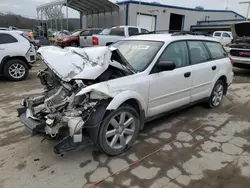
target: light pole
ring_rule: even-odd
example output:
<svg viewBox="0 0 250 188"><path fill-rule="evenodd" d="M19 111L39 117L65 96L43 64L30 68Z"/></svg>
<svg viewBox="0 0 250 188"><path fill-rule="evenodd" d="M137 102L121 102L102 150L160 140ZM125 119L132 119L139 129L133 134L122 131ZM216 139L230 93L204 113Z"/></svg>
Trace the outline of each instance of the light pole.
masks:
<svg viewBox="0 0 250 188"><path fill-rule="evenodd" d="M137 23L138 28L140 25L140 21L141 17L140 19L141 11L141 0L139 0L138 11L138 15L139 13L138 18L139 16Z"/></svg>
<svg viewBox="0 0 250 188"><path fill-rule="evenodd" d="M228 10L228 6L229 0L226 0L226 10Z"/></svg>
<svg viewBox="0 0 250 188"><path fill-rule="evenodd" d="M248 4L247 12L246 21L248 21L249 12L250 8L250 1L244 1L246 2L241 2L238 4Z"/></svg>

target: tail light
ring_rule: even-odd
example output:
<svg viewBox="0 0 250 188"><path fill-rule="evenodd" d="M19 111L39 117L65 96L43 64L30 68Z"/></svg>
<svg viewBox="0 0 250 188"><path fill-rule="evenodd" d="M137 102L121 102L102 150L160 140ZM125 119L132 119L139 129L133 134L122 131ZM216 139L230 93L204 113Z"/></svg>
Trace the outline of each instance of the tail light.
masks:
<svg viewBox="0 0 250 188"><path fill-rule="evenodd" d="M93 45L98 45L99 43L99 41L97 37L92 37L92 41Z"/></svg>
<svg viewBox="0 0 250 188"><path fill-rule="evenodd" d="M234 65L234 62L232 58L230 57L229 56L231 64Z"/></svg>

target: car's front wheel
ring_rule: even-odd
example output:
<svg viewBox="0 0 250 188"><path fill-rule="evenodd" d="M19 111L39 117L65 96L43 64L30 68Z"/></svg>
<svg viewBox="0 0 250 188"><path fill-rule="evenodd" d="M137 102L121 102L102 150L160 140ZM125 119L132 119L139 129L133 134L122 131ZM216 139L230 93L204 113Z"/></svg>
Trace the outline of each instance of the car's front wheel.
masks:
<svg viewBox="0 0 250 188"><path fill-rule="evenodd" d="M8 79L12 81L20 81L26 79L27 75L28 77L29 69L26 63L23 61L19 59L11 59L5 64L4 69L4 76Z"/></svg>
<svg viewBox="0 0 250 188"><path fill-rule="evenodd" d="M76 42L72 42L71 45L73 47L78 47L79 46Z"/></svg>
<svg viewBox="0 0 250 188"><path fill-rule="evenodd" d="M124 152L132 146L138 135L139 131L139 127L140 125L138 112L132 107L128 105L123 105L116 110L111 112L105 117L100 129L98 137L98 144L102 150L104 152L109 155L113 156L122 154Z"/></svg>
<svg viewBox="0 0 250 188"><path fill-rule="evenodd" d="M215 85L212 92L208 102L208 107L212 108L217 107L220 105L223 99L225 87L225 83L221 80L218 80Z"/></svg>

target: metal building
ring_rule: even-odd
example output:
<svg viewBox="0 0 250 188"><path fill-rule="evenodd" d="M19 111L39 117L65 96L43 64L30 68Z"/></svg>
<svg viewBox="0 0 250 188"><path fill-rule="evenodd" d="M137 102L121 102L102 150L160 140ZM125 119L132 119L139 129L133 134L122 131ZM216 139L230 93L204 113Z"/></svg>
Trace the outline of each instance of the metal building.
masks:
<svg viewBox="0 0 250 188"><path fill-rule="evenodd" d="M119 8L119 17L117 13L109 14L105 19L102 15L98 18L102 21L98 23L100 27L110 27L118 24L121 25L125 25L140 26L145 28L151 31L156 30L194 30L203 31L226 30L230 30L230 24L234 22L241 21L245 19L245 17L233 11L229 10L208 10L201 7L193 8L180 7L167 5L154 2L150 3L141 1L130 0L128 1L118 2ZM83 27L97 27L97 21L95 17L89 16L83 16Z"/></svg>
<svg viewBox="0 0 250 188"><path fill-rule="evenodd" d="M122 25L141 26L151 31L158 30L190 30L211 32L217 30L229 30L232 23L244 20L245 17L231 10L208 10L201 7L191 8L172 6L155 2L143 2L143 0L128 0L116 3L113 3L108 0L59 0L37 7L38 16L38 20L45 20L49 18L50 13L54 13L53 8L58 7L66 6L66 11L69 7L76 10L80 13L80 28L107 28L118 25ZM66 13L66 19L68 16L68 10Z"/></svg>

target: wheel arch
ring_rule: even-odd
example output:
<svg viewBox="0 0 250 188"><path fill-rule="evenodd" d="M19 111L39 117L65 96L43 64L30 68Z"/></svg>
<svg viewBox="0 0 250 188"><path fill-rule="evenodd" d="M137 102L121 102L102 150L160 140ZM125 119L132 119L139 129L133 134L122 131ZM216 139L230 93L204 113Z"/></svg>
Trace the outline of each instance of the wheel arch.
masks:
<svg viewBox="0 0 250 188"><path fill-rule="evenodd" d="M4 67L6 63L10 60L14 59L18 59L21 60L26 63L30 70L31 66L29 63L28 63L26 58L22 56L5 56L2 60L0 66L0 74L3 74Z"/></svg>
<svg viewBox="0 0 250 188"><path fill-rule="evenodd" d="M211 89L210 90L210 96L213 90L214 86L218 80L221 80L225 83L224 94L228 93L227 92L228 84L228 80L226 75L227 75L225 71L220 71L222 72L219 72L215 78L214 78Z"/></svg>
<svg viewBox="0 0 250 188"><path fill-rule="evenodd" d="M139 115L140 125L140 129L141 131L144 127L144 121L147 114L146 115L147 109L147 104L144 98L138 93L134 91L126 91L119 94L115 97L113 98L109 104L106 109L109 110L114 110L118 109L121 105L126 104L127 104L133 107L137 111Z"/></svg>

